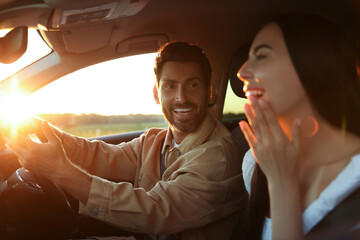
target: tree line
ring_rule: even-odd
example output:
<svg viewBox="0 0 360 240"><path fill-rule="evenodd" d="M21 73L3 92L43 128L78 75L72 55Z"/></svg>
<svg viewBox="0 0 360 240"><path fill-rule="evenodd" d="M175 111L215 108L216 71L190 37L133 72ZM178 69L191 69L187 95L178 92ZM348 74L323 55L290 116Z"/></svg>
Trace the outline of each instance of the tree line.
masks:
<svg viewBox="0 0 360 240"><path fill-rule="evenodd" d="M133 123L156 122L165 122L164 117L161 115L153 114L149 115L143 114L116 115L111 115L87 114L83 114L79 115L71 113L65 113L63 114L38 114L38 117L42 118L57 126L74 127L72 126L82 125L105 124Z"/></svg>

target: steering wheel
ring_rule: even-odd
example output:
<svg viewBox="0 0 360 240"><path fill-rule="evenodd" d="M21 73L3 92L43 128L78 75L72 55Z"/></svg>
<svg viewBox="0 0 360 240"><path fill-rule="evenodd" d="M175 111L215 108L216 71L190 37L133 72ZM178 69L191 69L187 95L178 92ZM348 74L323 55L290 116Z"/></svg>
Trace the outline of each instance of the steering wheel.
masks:
<svg viewBox="0 0 360 240"><path fill-rule="evenodd" d="M69 195L64 192L60 187L45 179L35 175L21 167L14 172L8 179L0 184L0 201L1 223L12 227L13 231L17 233L22 232L28 234L35 233L37 234L47 232L55 231L59 229L68 228L69 222L74 218L77 213L78 202Z"/></svg>

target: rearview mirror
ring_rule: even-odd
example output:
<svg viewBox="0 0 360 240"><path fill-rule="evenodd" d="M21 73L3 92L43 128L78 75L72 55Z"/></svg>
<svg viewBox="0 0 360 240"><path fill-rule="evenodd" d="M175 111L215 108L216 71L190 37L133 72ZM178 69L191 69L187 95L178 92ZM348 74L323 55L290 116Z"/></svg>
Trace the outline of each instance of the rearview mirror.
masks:
<svg viewBox="0 0 360 240"><path fill-rule="evenodd" d="M20 58L25 52L27 48L28 32L28 31L27 27L16 27L5 35L4 37L0 38L0 62L2 63L9 64L14 62Z"/></svg>

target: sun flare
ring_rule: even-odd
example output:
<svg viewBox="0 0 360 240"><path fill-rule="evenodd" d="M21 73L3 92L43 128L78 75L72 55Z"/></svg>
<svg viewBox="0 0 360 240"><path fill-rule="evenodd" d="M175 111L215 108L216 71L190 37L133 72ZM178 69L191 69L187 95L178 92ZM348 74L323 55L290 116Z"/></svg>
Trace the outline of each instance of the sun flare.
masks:
<svg viewBox="0 0 360 240"><path fill-rule="evenodd" d="M11 92L5 96L1 98L0 103L0 120L2 132L6 134L10 134L13 136L23 127L27 125L31 118L33 114L29 105L28 107L27 95L24 93L18 90L16 86L14 86Z"/></svg>

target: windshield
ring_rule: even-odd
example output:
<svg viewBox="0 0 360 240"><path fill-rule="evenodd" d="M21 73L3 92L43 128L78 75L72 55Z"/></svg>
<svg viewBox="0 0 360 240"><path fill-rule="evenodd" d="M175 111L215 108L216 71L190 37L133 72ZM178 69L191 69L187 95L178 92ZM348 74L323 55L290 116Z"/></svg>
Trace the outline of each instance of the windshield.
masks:
<svg viewBox="0 0 360 240"><path fill-rule="evenodd" d="M168 125L162 115L160 105L156 104L153 95L153 88L155 83L154 66L156 52L111 60L90 66L79 70L60 78L35 92L27 98L27 102L33 113L55 125L65 131L78 136L87 137L93 137L103 135L107 135L124 132L143 130L153 127L165 127Z"/></svg>

